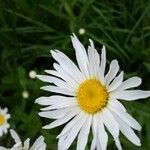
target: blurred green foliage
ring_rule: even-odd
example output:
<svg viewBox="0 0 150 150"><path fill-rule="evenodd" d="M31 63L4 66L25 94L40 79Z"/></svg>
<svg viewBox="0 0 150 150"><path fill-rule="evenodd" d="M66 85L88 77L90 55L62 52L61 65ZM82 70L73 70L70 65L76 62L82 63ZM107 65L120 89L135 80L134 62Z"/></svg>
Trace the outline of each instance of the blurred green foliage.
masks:
<svg viewBox="0 0 150 150"><path fill-rule="evenodd" d="M122 70L124 70L126 74L126 78L135 75L137 75L143 78L143 83L141 88L150 90L150 15L150 0L125 0L111 0L57 0L0 0L0 73L1 77L0 88L0 103L1 107L8 107L11 117L9 121L12 128L18 132L23 140L30 136L33 140L41 134L45 136L48 147L48 150L57 150L57 144L56 135L60 132L58 129L48 130L42 130L43 125L49 122L49 120L38 118L39 107L34 102L36 98L42 95L51 94L41 91L39 88L43 83L35 79L29 78L28 74L30 70L36 70L38 74L42 74L44 69L48 69L52 68L53 60L49 52L50 49L60 49L75 61L74 51L71 45L70 35L74 32L87 47L89 38L93 39L99 52L103 44L107 46L107 55L108 65L111 59L118 59ZM134 102L123 102L129 112L140 122L143 127L141 133L137 133L140 137L142 141L142 147L137 147L132 144L121 135L121 141L124 149L129 150L150 150L150 103L147 99ZM0 144L9 147L12 141L9 133L0 138ZM108 150L116 149L112 139L110 136ZM29 97L25 99L21 96L23 91L29 91ZM85 28L85 35L79 35L79 28ZM71 148L71 149L75 149L75 142ZM88 144L86 150L90 149Z"/></svg>

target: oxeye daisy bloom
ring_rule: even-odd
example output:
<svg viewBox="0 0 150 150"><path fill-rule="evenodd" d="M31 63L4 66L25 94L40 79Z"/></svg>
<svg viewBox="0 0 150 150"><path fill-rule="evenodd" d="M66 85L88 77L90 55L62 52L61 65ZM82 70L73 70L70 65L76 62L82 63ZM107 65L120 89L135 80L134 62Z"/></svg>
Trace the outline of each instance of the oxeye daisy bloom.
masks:
<svg viewBox="0 0 150 150"><path fill-rule="evenodd" d="M140 85L142 80L138 77L133 77L124 81L123 82L123 77L124 73L119 71L119 66L117 60L113 60L110 64L109 71L105 74L106 62L106 51L104 45L100 56L95 48L92 40L90 40L90 45L87 51L74 34L71 38L73 46L75 50L78 67L63 53L58 50L50 51L53 57L57 63L54 63L54 70L46 70L44 71L50 75L38 75L37 77L41 80L51 84L41 88L41 89L52 92L56 93L58 94L52 96L46 97L41 97L36 100L36 103L47 107L42 108L39 114L42 117L53 119L57 119L55 121L43 127L45 129L51 129L61 125L67 123L63 130L56 138L59 138L58 147L59 150L65 150L69 148L76 137L78 138L77 143L77 150L83 150L85 149L90 131L92 129L93 138L90 149L93 150L97 149L100 150L106 150L108 142L108 135L105 129L109 131L113 138L118 149L120 150L122 149L119 138L120 130L134 145L141 146L140 140L134 132L133 129L137 130L141 130L141 126L132 116L128 114L124 106L120 102L120 100L133 101L142 98L146 98L150 96L150 91L136 90L130 89Z"/></svg>
<svg viewBox="0 0 150 150"><path fill-rule="evenodd" d="M8 119L10 118L10 114L8 113L8 109L6 108L2 109L0 106L0 136L1 136L5 133L6 134L8 130L8 129L10 126L8 123Z"/></svg>
<svg viewBox="0 0 150 150"><path fill-rule="evenodd" d="M11 135L15 142L15 145L11 148L7 148L0 146L0 150L46 150L46 145L44 141L44 137L42 136L41 136L38 138L36 140L32 146L30 148L30 140L29 138L24 141L24 144L20 139L20 138L16 132L17 131L15 131L11 129L10 131Z"/></svg>

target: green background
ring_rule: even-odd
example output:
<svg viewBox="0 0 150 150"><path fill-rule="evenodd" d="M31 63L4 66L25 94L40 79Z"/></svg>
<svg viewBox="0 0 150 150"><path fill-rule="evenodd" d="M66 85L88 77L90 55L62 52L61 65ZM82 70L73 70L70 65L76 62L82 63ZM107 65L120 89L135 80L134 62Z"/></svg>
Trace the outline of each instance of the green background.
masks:
<svg viewBox="0 0 150 150"><path fill-rule="evenodd" d="M88 39L90 38L94 40L95 46L99 52L103 44L107 47L107 63L109 64L112 59L118 59L122 70L124 70L126 78L136 75L140 76L144 80L140 88L150 90L150 5L150 0L75 0L0 0L0 106L3 108L8 107L11 118L9 121L11 128L15 129L24 141L29 136L33 141L41 134L45 136L48 150L57 150L57 144L56 135L58 135L62 128L62 126L58 128L50 130L43 130L40 128L51 120L49 120L40 118L37 113L39 112L40 106L33 104L36 98L43 95L50 95L50 93L41 91L39 86L46 85L36 79L31 79L28 75L30 70L35 70L39 74L44 74L43 69L52 69L53 60L49 52L50 49L59 49L66 54L72 59L75 60L74 51L71 44L70 35L74 32L84 44L86 48L89 43ZM121 134L121 141L122 145L125 150L150 150L150 104L149 100L141 100L133 102L123 102L129 112L139 121L142 126L142 131L137 133L142 141L142 147L137 147L132 144ZM0 138L0 145L8 147L12 146L13 142L9 133ZM110 135L108 150L115 150L116 148ZM26 100L22 96L23 91L29 91L29 96ZM79 32L80 27L85 29L85 34L80 36ZM70 150L75 149L76 145L75 141ZM89 142L85 150L89 150L90 146L90 142ZM91 141L91 135L89 141Z"/></svg>

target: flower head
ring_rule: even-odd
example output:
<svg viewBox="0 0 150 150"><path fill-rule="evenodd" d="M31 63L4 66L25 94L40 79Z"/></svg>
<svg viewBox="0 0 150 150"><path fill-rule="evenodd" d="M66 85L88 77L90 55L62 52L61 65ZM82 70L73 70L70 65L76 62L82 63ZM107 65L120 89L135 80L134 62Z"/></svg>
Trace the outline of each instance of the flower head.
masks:
<svg viewBox="0 0 150 150"><path fill-rule="evenodd" d="M30 140L29 138L24 141L24 144L20 139L20 138L17 133L13 130L11 129L10 131L11 135L15 142L15 145L11 148L5 148L0 146L0 150L46 150L46 145L44 141L44 137L42 136L41 136L38 138L36 140L32 146L30 148Z"/></svg>
<svg viewBox="0 0 150 150"><path fill-rule="evenodd" d="M80 28L79 31L80 36L81 35L85 34L85 29L84 28Z"/></svg>
<svg viewBox="0 0 150 150"><path fill-rule="evenodd" d="M61 125L67 123L63 130L56 138L59 138L58 147L59 150L65 150L69 148L76 137L78 137L77 144L77 150L84 150L88 140L88 136L90 132L90 129L92 129L93 139L91 145L91 150L97 149L106 150L108 141L108 135L105 129L107 129L110 133L114 139L116 145L119 150L122 149L120 144L119 135L120 131L133 143L138 146L141 146L140 140L134 132L133 129L137 130L141 130L141 126L132 116L128 114L126 109L120 102L120 100L133 101L142 98L146 98L150 96L150 91L136 90L130 89L140 85L142 80L138 77L133 77L124 81L123 80L123 71L119 72L119 66L117 60L113 60L110 64L109 71L105 74L106 62L106 50L104 45L100 56L95 48L92 40L90 40L90 45L86 51L84 47L75 35L71 36L74 49L75 49L78 66L77 66L63 53L58 50L50 51L53 57L57 63L54 63L54 70L46 70L44 71L50 75L38 75L37 77L41 80L51 84L41 88L41 89L52 92L56 93L58 94L52 96L46 97L41 97L36 100L36 103L47 107L41 109L40 116L45 118L56 119L55 121L43 127L45 129L50 129Z"/></svg>
<svg viewBox="0 0 150 150"><path fill-rule="evenodd" d="M31 70L29 73L29 77L32 79L36 78L36 74L37 74L35 70Z"/></svg>
<svg viewBox="0 0 150 150"><path fill-rule="evenodd" d="M6 108L2 109L1 107L0 110L0 136L2 136L5 132L6 134L10 125L8 123L8 119L10 118L10 114L6 113L8 112L8 109Z"/></svg>
<svg viewBox="0 0 150 150"><path fill-rule="evenodd" d="M29 92L27 91L23 91L22 93L22 97L25 99L27 99L29 96Z"/></svg>

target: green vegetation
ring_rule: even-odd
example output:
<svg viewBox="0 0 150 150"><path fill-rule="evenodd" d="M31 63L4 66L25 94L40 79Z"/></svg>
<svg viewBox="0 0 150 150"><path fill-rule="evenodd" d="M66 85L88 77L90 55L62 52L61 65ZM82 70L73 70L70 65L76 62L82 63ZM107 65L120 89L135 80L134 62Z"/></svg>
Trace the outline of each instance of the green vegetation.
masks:
<svg viewBox="0 0 150 150"><path fill-rule="evenodd" d="M9 121L11 128L15 129L23 140L30 136L33 140L41 134L45 136L48 147L48 150L57 150L57 143L56 136L60 132L62 127L50 130L43 130L41 127L50 121L46 119L41 119L38 115L40 107L34 103L36 98L43 95L49 95L50 93L41 91L40 87L43 83L35 79L31 79L28 75L30 70L35 70L39 74L44 74L43 70L53 68L53 60L49 52L50 49L59 49L70 57L75 60L74 50L71 44L70 35L74 32L84 44L87 48L89 37L95 41L95 45L99 52L103 44L107 47L107 56L108 64L113 59L118 59L122 70L124 70L126 78L135 75L140 76L143 80L142 89L150 90L150 15L150 1L146 0L119 0L100 0L44 0L0 0L0 74L1 78L0 87L0 106L3 108L8 107L11 118ZM129 112L139 121L143 128L141 132L137 133L142 141L142 147L136 147L121 135L121 140L124 150L146 150L150 149L150 99L131 102L123 102ZM0 138L0 145L8 147L13 143L9 133ZM113 140L110 135L108 150L116 150ZM21 96L23 91L29 91L29 97L25 99ZM85 29L85 34L80 35L79 32L80 27ZM75 150L76 143L70 148ZM86 150L89 150L90 141Z"/></svg>

